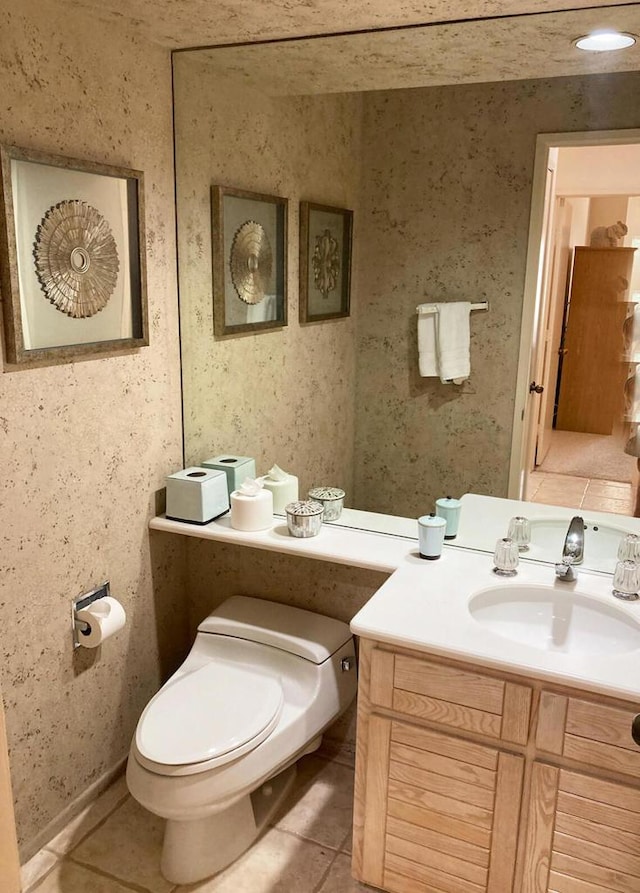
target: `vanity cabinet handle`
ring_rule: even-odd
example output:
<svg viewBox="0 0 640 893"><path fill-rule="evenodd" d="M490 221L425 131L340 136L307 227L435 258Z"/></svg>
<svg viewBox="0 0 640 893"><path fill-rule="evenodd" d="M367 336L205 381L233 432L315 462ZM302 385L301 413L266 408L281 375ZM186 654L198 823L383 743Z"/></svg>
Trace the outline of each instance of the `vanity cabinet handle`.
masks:
<svg viewBox="0 0 640 893"><path fill-rule="evenodd" d="M631 726L631 735L635 743L640 746L640 713L633 718Z"/></svg>

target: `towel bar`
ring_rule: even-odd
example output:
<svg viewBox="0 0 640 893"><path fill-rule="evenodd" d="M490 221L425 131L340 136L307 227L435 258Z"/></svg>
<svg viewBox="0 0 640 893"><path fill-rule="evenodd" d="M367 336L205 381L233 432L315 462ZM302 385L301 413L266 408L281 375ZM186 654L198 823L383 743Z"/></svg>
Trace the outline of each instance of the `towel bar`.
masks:
<svg viewBox="0 0 640 893"><path fill-rule="evenodd" d="M421 304L416 309L416 313L419 315L425 315L438 312L437 305L435 304ZM472 303L470 309L473 311L478 311L489 312L489 301L480 301L482 302Z"/></svg>

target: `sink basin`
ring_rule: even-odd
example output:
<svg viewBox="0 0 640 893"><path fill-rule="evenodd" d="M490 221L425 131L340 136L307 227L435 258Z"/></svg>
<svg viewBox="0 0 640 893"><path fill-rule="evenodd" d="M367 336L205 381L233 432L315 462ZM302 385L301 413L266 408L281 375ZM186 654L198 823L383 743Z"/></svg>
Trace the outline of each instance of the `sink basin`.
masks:
<svg viewBox="0 0 640 893"><path fill-rule="evenodd" d="M471 616L477 623L506 639L545 651L585 654L617 654L640 649L640 605L638 622L615 603L607 604L574 590L562 590L549 586L525 584L509 584L482 590L471 597L468 606Z"/></svg>
<svg viewBox="0 0 640 893"><path fill-rule="evenodd" d="M615 568L617 551L620 541L628 531L622 528L585 519L584 546L584 564L589 567L593 567L613 573ZM524 557L555 561L559 561L567 532L570 518L541 518L530 520L531 532L531 545Z"/></svg>

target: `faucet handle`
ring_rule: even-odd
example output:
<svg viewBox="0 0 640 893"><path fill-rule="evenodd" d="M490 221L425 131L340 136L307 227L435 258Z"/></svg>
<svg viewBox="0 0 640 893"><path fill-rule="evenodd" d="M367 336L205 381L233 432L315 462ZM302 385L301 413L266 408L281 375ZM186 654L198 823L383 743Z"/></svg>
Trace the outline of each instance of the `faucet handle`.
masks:
<svg viewBox="0 0 640 893"><path fill-rule="evenodd" d="M494 556L494 565L493 572L500 576L516 576L519 560L519 555L518 544L508 537L504 537L497 541Z"/></svg>
<svg viewBox="0 0 640 893"><path fill-rule="evenodd" d="M577 573L574 567L576 560L573 554L562 556L562 560L560 563L556 563L555 570L556 577L565 582L574 582L577 578Z"/></svg>
<svg viewBox="0 0 640 893"><path fill-rule="evenodd" d="M519 552L524 552L529 550L529 545L531 541L531 528L529 520L523 516L516 516L510 519L508 530L507 537L513 540L518 546Z"/></svg>
<svg viewBox="0 0 640 893"><path fill-rule="evenodd" d="M640 536L636 534L630 533L622 537L618 546L617 557L620 561L628 560L637 561L640 559Z"/></svg>
<svg viewBox="0 0 640 893"><path fill-rule="evenodd" d="M626 559L617 562L613 578L613 595L618 598L628 601L634 601L640 598L639 592L640 588L640 566L633 560Z"/></svg>

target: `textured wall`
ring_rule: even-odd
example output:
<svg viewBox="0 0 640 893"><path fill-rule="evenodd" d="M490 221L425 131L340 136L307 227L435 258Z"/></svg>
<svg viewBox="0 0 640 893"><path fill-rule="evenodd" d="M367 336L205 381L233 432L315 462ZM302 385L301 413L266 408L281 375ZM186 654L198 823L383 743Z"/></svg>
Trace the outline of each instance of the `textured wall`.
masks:
<svg viewBox="0 0 640 893"><path fill-rule="evenodd" d="M145 174L150 347L123 355L26 371L0 372L0 670L6 709L17 817L25 858L49 822L126 754L134 725L146 701L181 654L185 644L179 586L182 543L170 542L160 551L150 550L147 522L156 512L153 495L163 484L165 474L181 465L180 398L172 169L170 60L167 53L130 37L115 26L96 29L94 20L58 11L42 0L25 0L2 11L0 53L0 141L57 154L142 169ZM129 614L127 628L95 652L71 653L70 599L107 579Z"/></svg>
<svg viewBox="0 0 640 893"><path fill-rule="evenodd" d="M640 126L640 73L436 88L371 94L366 98L363 149L365 177L360 232L359 304L357 354L355 501L358 507L410 516L429 511L435 497L469 491L505 496L507 488L536 134L544 132L620 129ZM490 314L472 314L471 378L460 387L418 377L415 305L428 300L490 300Z"/></svg>
<svg viewBox="0 0 640 893"><path fill-rule="evenodd" d="M301 492L321 484L340 486L352 493L353 422L353 396L355 384L354 317L301 326L298 321L298 201L304 199L356 210L355 225L357 242L358 218L356 203L360 171L359 97L275 98L220 84L197 58L185 54L175 57L180 283L187 464L227 451L256 457L259 475L275 463L300 476ZM211 183L289 198L288 327L248 335L213 337L210 198Z"/></svg>

